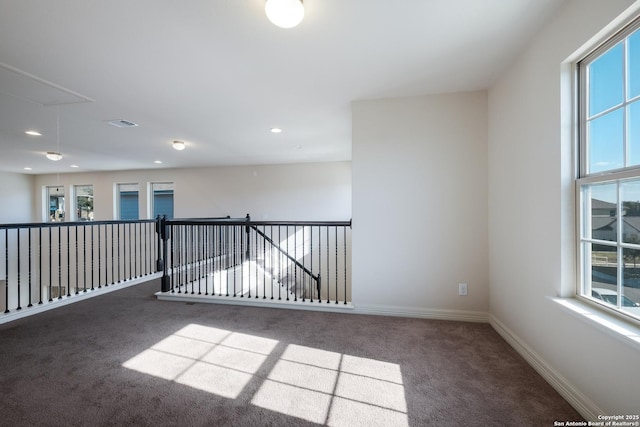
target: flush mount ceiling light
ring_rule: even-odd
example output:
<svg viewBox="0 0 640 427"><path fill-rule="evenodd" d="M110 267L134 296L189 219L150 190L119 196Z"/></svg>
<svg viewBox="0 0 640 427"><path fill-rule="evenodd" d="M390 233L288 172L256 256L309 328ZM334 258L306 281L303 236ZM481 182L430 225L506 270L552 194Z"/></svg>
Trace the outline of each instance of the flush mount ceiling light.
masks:
<svg viewBox="0 0 640 427"><path fill-rule="evenodd" d="M50 160L54 161L58 161L62 159L62 155L59 153L50 151L46 153L46 157Z"/></svg>
<svg viewBox="0 0 640 427"><path fill-rule="evenodd" d="M174 149L179 151L184 150L186 146L184 142L182 141L175 140L174 142L173 140L173 147Z"/></svg>
<svg viewBox="0 0 640 427"><path fill-rule="evenodd" d="M304 7L301 0L266 0L265 8L265 12L269 20L275 25L282 28L292 28L299 24L304 19Z"/></svg>
<svg viewBox="0 0 640 427"><path fill-rule="evenodd" d="M280 128L273 127L275 128L271 128L270 131L272 133L277 134L282 132L282 129Z"/></svg>
<svg viewBox="0 0 640 427"><path fill-rule="evenodd" d="M39 132L35 130L29 130L25 131L25 134L32 136L41 136L43 135Z"/></svg>

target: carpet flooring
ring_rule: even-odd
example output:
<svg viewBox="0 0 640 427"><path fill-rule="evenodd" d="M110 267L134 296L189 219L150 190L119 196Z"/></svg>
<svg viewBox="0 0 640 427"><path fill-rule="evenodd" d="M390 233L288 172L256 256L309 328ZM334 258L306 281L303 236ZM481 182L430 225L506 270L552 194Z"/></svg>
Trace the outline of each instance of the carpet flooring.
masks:
<svg viewBox="0 0 640 427"><path fill-rule="evenodd" d="M551 426L555 420L582 420L578 413L556 392L487 324L441 321L221 305L157 301L153 295L160 283L154 280L6 324L0 326L0 426L350 426Z"/></svg>

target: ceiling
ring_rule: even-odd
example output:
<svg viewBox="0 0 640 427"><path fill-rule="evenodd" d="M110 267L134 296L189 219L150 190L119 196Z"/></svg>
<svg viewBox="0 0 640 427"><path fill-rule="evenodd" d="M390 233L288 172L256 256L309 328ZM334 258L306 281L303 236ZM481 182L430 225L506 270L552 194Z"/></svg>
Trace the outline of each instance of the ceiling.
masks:
<svg viewBox="0 0 640 427"><path fill-rule="evenodd" d="M304 0L305 20L295 29L280 29L269 22L264 13L264 0L55 0L0 0L0 171L36 174L46 173L251 164L269 164L351 160L351 131L350 102L355 100L486 89L564 0ZM120 129L105 122L116 119L128 120L140 126ZM61 151L64 159L55 163L44 157L46 151ZM172 140L184 140L187 149L178 152L170 148ZM37 129L43 136L27 136L25 130ZM282 128L280 135L269 132L272 127Z"/></svg>

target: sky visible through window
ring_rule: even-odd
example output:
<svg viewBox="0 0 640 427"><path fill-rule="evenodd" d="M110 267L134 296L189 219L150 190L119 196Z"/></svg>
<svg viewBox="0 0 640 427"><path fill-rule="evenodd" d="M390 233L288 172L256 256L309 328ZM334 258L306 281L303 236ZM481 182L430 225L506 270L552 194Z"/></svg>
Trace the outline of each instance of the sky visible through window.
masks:
<svg viewBox="0 0 640 427"><path fill-rule="evenodd" d="M587 124L589 160L588 173L595 173L640 165L640 30L637 30L626 39L626 53L624 40L618 43L588 65L588 95L587 106L588 120ZM601 200L616 203L615 186L602 186L600 191L594 191L593 197ZM640 187L629 185L624 200L640 201Z"/></svg>

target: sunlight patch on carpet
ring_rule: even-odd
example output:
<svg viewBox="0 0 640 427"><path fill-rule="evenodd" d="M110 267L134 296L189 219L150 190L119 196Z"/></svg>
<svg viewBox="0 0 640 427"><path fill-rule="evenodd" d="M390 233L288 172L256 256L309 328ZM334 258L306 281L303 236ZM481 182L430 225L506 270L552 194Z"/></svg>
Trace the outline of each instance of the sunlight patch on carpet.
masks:
<svg viewBox="0 0 640 427"><path fill-rule="evenodd" d="M257 406L309 421L332 426L381 425L408 426L407 408L400 365L290 344L286 349L251 402Z"/></svg>
<svg viewBox="0 0 640 427"><path fill-rule="evenodd" d="M123 367L182 384L227 398L236 398L241 392L276 346L279 341L220 329L190 324L125 362Z"/></svg>
<svg viewBox="0 0 640 427"><path fill-rule="evenodd" d="M294 417L320 424L324 424L327 417L328 409L330 407L332 398L330 394L323 393L304 388L288 385L273 381L266 380L253 398L251 403L260 407Z"/></svg>
<svg viewBox="0 0 640 427"><path fill-rule="evenodd" d="M258 379L259 389L250 397L252 405L315 423L332 426L408 426L407 407L401 369L397 364L292 344L287 345L279 358L273 352L278 344L277 340L194 324L190 324L126 361L123 367L181 384L226 398L237 399L250 381ZM268 372L259 370L270 356L274 365Z"/></svg>

